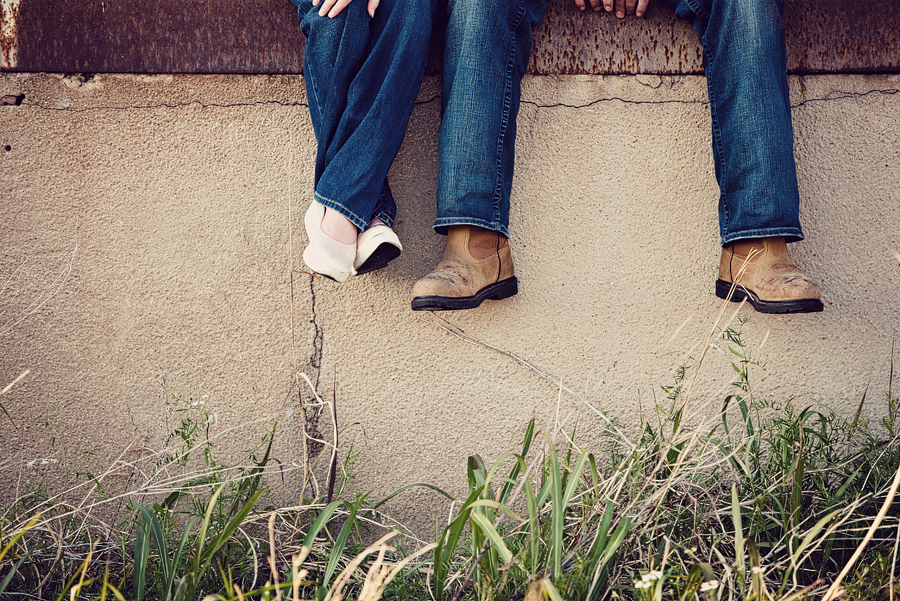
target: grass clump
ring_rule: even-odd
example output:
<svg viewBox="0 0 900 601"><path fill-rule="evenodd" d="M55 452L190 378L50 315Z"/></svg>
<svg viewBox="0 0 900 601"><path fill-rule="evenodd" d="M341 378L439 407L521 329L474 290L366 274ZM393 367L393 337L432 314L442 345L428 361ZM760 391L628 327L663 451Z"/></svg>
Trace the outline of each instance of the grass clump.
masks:
<svg viewBox="0 0 900 601"><path fill-rule="evenodd" d="M436 528L434 542L406 554L396 542L397 533L377 525L381 503L348 493L345 476L331 480L323 493L292 507L275 508L267 501L265 485L276 428L273 424L239 462L219 465L208 412L189 403L171 440L180 441L175 452L127 464L133 475L123 491L106 484L107 475L83 477L72 494L52 496L39 486L6 511L0 523L0 593L10 598L239 601L247 599L505 601L633 599L643 601L800 600L824 597L882 601L900 600L896 569L900 527L900 503L894 499L900 479L900 401L887 390L879 423L862 420L865 395L851 420L822 405L800 407L791 402L781 405L755 397L751 383L762 367L736 329L725 329L721 338L732 358L735 379L711 419L698 414L690 398L692 369L681 368L630 435L595 407L605 425L600 437L581 447L574 426L543 433L532 420L527 426L521 447L491 463L472 455L466 465L467 496L451 501L450 517ZM337 468L333 447L321 451L332 458L326 472L345 474L350 470Z"/></svg>
<svg viewBox="0 0 900 601"><path fill-rule="evenodd" d="M439 601L465 599L638 599L642 600L729 599L802 599L821 596L848 563L858 566L840 593L854 599L891 599L900 592L895 575L900 502L894 501L900 461L897 418L900 401L887 395L885 417L877 427L859 419L847 420L823 405L798 409L790 402L782 406L754 397L750 383L753 370L760 367L737 330L727 329L722 336L730 351L737 377L715 420L688 425L691 407L683 385L689 370L683 369L643 422L635 442L612 424L590 447L604 449L598 455L576 445L574 431L559 445L550 438L536 451L534 424L529 425L521 452L512 456L513 468L499 475L510 458L502 457L488 468L478 456L468 459L469 494L453 521L439 533L434 562L434 597ZM858 563L852 556L867 535L871 538L866 555Z"/></svg>
<svg viewBox="0 0 900 601"><path fill-rule="evenodd" d="M419 555L403 558L388 544L396 531L366 549L360 545L365 529L376 526L374 509L365 494L353 500L305 499L306 486L297 506L276 508L267 500L266 475L275 470L283 476L285 468L273 464L271 452L278 424L270 424L254 446L236 461L221 464L215 443L225 432L213 433L215 418L200 401L173 397L181 421L167 439L167 452L146 454L136 461L121 461L99 476L80 471L65 479L64 492L52 494L43 477L0 516L0 599L124 599L136 601L179 601L199 599L337 599L348 593L373 601L379 598L396 574ZM344 494L350 454L335 482L329 482L327 497Z"/></svg>

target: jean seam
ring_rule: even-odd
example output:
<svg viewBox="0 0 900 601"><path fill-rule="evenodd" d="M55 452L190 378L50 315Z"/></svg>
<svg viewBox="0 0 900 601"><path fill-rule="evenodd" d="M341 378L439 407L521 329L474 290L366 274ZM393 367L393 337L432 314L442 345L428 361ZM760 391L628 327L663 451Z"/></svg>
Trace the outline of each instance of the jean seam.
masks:
<svg viewBox="0 0 900 601"><path fill-rule="evenodd" d="M705 21L703 22L708 22L711 16L696 0L681 0L685 4L699 17Z"/></svg>
<svg viewBox="0 0 900 601"><path fill-rule="evenodd" d="M468 217L443 217L435 220L433 227L439 233L438 229L448 228L453 226L466 225L476 226L485 229L498 232L509 238L510 236L508 229L500 223L490 221L478 218Z"/></svg>
<svg viewBox="0 0 900 601"><path fill-rule="evenodd" d="M713 59L707 48L707 44L703 44L706 61L706 75L711 117L712 133L713 143L715 147L715 152L721 178L726 172L726 167L724 153L724 147L722 139L717 106L717 100L713 85L709 76L710 69ZM720 219L720 234L723 239L727 236L728 229L729 209L727 196L725 190L720 188L720 202L722 206L722 216Z"/></svg>
<svg viewBox="0 0 900 601"><path fill-rule="evenodd" d="M805 238L800 228L792 227L783 227L765 228L736 232L727 237L723 237L721 245L728 244L739 240L772 237L786 237L795 238L800 241Z"/></svg>
<svg viewBox="0 0 900 601"><path fill-rule="evenodd" d="M498 140L496 161L497 169L497 176L493 201L493 218L495 222L500 222L500 206L503 194L503 152L505 147L511 109L513 73L515 67L516 51L516 37L515 33L525 16L526 10L524 2L520 2L518 11L510 28L511 43L506 70L506 85L504 92L503 112Z"/></svg>
<svg viewBox="0 0 900 601"><path fill-rule="evenodd" d="M314 196L315 200L324 206L334 209L341 213L351 221L359 230L364 230L368 222L342 204L336 201L323 196L315 191ZM364 224L360 227L360 223Z"/></svg>

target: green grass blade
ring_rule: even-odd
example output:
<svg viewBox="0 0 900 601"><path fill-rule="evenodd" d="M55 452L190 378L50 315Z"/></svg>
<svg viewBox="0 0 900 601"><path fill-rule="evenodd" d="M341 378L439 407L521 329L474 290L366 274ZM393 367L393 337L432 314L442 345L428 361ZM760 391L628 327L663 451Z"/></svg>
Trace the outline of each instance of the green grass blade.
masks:
<svg viewBox="0 0 900 601"><path fill-rule="evenodd" d="M736 484L732 484L732 516L735 533L735 549L736 569L741 578L746 578L746 567L744 553L744 542L740 503L737 491Z"/></svg>
<svg viewBox="0 0 900 601"><path fill-rule="evenodd" d="M584 571L592 572L596 564L601 558L606 547L610 527L614 512L614 503L608 500L600 526L596 529L594 540L588 553Z"/></svg>
<svg viewBox="0 0 900 601"><path fill-rule="evenodd" d="M3 593L9 585L15 575L19 570L24 562L30 557L34 549L29 549L16 563L10 570L9 572L0 584L0 593Z"/></svg>
<svg viewBox="0 0 900 601"><path fill-rule="evenodd" d="M30 520L28 524L8 542L0 552L0 563L6 555L13 547L18 540L30 529L36 524L40 516L40 512Z"/></svg>
<svg viewBox="0 0 900 601"><path fill-rule="evenodd" d="M573 496L576 488L580 482L583 470L588 458L586 453L580 456L574 468L569 475L566 487L562 499L563 506L567 508L569 503Z"/></svg>
<svg viewBox="0 0 900 601"><path fill-rule="evenodd" d="M541 582L541 587L546 596L552 601L565 601L564 599L557 589L549 579L545 579L545 580Z"/></svg>
<svg viewBox="0 0 900 601"><path fill-rule="evenodd" d="M351 530L356 520L356 516L359 506L363 503L364 498L355 503L349 503L349 515L342 526L338 536L333 545L323 578L322 585L328 587L332 575L341 557Z"/></svg>
<svg viewBox="0 0 900 601"><path fill-rule="evenodd" d="M195 517L190 520L186 526L178 547L172 559L169 575L165 582L163 599L167 601L172 598L172 586L174 583L176 570L180 564L181 558L189 542L190 533L198 518Z"/></svg>
<svg viewBox="0 0 900 601"><path fill-rule="evenodd" d="M796 573L800 566L803 554L813 541L822 531L826 526L830 522L839 514L846 509L842 507L834 510L819 520L807 533L797 548L790 556L790 568L785 570L782 583L782 590L791 574Z"/></svg>
<svg viewBox="0 0 900 601"><path fill-rule="evenodd" d="M594 591L598 591L598 587L602 582L601 577L607 564L611 561L616 552L623 543L632 526L630 518L625 517L621 519L619 523L605 547L600 561L594 569L590 588L585 599L593 599Z"/></svg>
<svg viewBox="0 0 900 601"><path fill-rule="evenodd" d="M154 512L149 508L137 503L137 507L141 514L143 519L143 523L151 535L156 545L160 558L160 565L162 570L163 582L170 582L174 566L171 566L169 560L166 540L159 522ZM136 562L135 567L135 576L137 576L138 566ZM142 570L146 575L146 565L144 565ZM149 539L147 545L149 551ZM147 559L145 556L144 562L145 564ZM135 552L137 556L137 548ZM168 594L168 590L164 594Z"/></svg>
<svg viewBox="0 0 900 601"><path fill-rule="evenodd" d="M530 541L530 551L529 555L530 565L530 574L533 578L542 564L540 553L540 516L538 512L532 482L525 482L526 504L528 514Z"/></svg>
<svg viewBox="0 0 900 601"><path fill-rule="evenodd" d="M425 483L415 483L401 487L403 488L398 489L380 501L374 504L372 508L377 509L382 505L387 502L406 491L415 487L422 487L430 489L442 495L449 500L453 499L452 495L451 495L439 487Z"/></svg>
<svg viewBox="0 0 900 601"><path fill-rule="evenodd" d="M89 565L90 556L87 556L67 583L62 589L59 596L57 597L56 601L61 601L69 590L70 591L75 583L76 579L83 578L83 574ZM72 595L75 599L78 595Z"/></svg>
<svg viewBox="0 0 900 601"><path fill-rule="evenodd" d="M518 522L522 519L514 512L505 505L497 501L482 499L477 499L470 504L473 509L483 507L499 511L505 514ZM485 513L485 516L492 519L493 512Z"/></svg>
<svg viewBox="0 0 900 601"><path fill-rule="evenodd" d="M184 601L188 598L193 598L188 596L188 587L193 588L193 583L188 583L191 579L189 574L182 577L174 594L173 601Z"/></svg>
<svg viewBox="0 0 900 601"><path fill-rule="evenodd" d="M323 509L311 525L303 546L311 549L314 541L316 537L327 522L332 516L336 510L344 501L337 500L330 503Z"/></svg>
<svg viewBox="0 0 900 601"><path fill-rule="evenodd" d="M195 577L198 582L210 565L215 554L228 540L242 523L246 517L256 504L258 500L266 490L261 488L255 492L241 509L228 523L224 528L203 551L203 559L202 569Z"/></svg>
<svg viewBox="0 0 900 601"><path fill-rule="evenodd" d="M482 491L476 488L472 491L455 519L442 531L433 554L434 568L434 595L436 601L442 601L444 597L444 590L449 585L446 581L449 568L461 536L472 512L471 504L478 500Z"/></svg>
<svg viewBox="0 0 900 601"><path fill-rule="evenodd" d="M513 555L491 522L483 515L473 511L470 518L475 525L481 530L484 535L491 543L499 555L504 565L512 563Z"/></svg>
<svg viewBox="0 0 900 601"><path fill-rule="evenodd" d="M135 601L143 601L146 583L146 571L149 554L149 549L150 529L148 520L143 516L139 517L135 543L134 548L134 566L133 589Z"/></svg>
<svg viewBox="0 0 900 601"><path fill-rule="evenodd" d="M516 458L518 459L511 472L509 477L509 481L504 487L498 500L502 503L506 503L511 493L515 486L515 482L525 465L524 459L527 455L534 437L535 420L531 419L526 429L525 437L521 454Z"/></svg>
<svg viewBox="0 0 900 601"><path fill-rule="evenodd" d="M562 475L556 451L551 441L548 439L550 462L551 502L551 527L548 539L546 543L550 547L552 578L560 578L562 574L562 553L564 529L565 507L562 503Z"/></svg>
<svg viewBox="0 0 900 601"><path fill-rule="evenodd" d="M606 546L600 564L601 569L609 563L619 548L623 543L632 525L630 518L624 516L620 521L612 536Z"/></svg>
<svg viewBox="0 0 900 601"><path fill-rule="evenodd" d="M211 521L213 512L219 497L229 482L225 481L216 490L208 502L206 511L197 538L197 545L192 564L191 572L196 575L200 567L203 549L206 543L206 537ZM187 597L193 597L193 583L190 583L187 593Z"/></svg>

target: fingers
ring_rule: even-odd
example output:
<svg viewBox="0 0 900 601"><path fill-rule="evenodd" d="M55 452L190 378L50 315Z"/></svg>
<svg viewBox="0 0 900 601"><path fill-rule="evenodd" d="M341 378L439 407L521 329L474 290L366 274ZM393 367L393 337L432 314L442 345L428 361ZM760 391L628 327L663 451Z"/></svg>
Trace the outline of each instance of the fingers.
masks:
<svg viewBox="0 0 900 601"><path fill-rule="evenodd" d="M602 1L602 8L607 12L615 11L616 17L621 19L630 14L634 14L640 18L644 15L649 4L650 0L590 0L591 6L596 10L600 10ZM575 0L576 5L582 10L586 9L584 0Z"/></svg>
<svg viewBox="0 0 900 601"><path fill-rule="evenodd" d="M374 14L376 9L380 3L380 0L369 0L367 5L367 9L370 17L374 18Z"/></svg>
<svg viewBox="0 0 900 601"><path fill-rule="evenodd" d="M613 10L613 3L616 17L621 19L630 14L634 14L639 17L643 16L651 0L603 0L607 11Z"/></svg>
<svg viewBox="0 0 900 601"><path fill-rule="evenodd" d="M590 4L593 10L598 11L602 9L601 0L590 0ZM575 0L576 7L583 12L586 8L585 0ZM611 3L613 0L607 0Z"/></svg>
<svg viewBox="0 0 900 601"><path fill-rule="evenodd" d="M318 14L322 17L327 15L330 19L336 16L349 4L351 0L323 0Z"/></svg>

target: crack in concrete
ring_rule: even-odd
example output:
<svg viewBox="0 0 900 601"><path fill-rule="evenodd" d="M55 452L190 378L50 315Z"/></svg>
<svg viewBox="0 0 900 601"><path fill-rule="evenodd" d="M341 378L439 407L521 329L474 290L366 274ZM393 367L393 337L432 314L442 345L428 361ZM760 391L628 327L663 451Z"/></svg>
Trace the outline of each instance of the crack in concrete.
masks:
<svg viewBox="0 0 900 601"><path fill-rule="evenodd" d="M523 100L520 104L526 104L531 105L537 108L560 108L583 109L588 108L603 103L616 101L628 104L641 105L648 104L653 105L676 104L708 104L708 100L631 100L618 97L610 97L608 98L600 98L585 104L575 105L564 103L544 104L540 104L536 102Z"/></svg>
<svg viewBox="0 0 900 601"><path fill-rule="evenodd" d="M324 331L317 321L318 317L316 308L317 300L315 289L315 277L310 277L310 307L311 317L309 321L313 326L314 330L313 347L312 353L309 358L310 367L317 370L313 381L316 394L318 394L324 345ZM315 406L304 404L302 400L300 410L304 412L305 418L307 442L309 455L308 460L319 455L324 447L322 434L319 428L318 423L322 413Z"/></svg>
<svg viewBox="0 0 900 601"><path fill-rule="evenodd" d="M160 108L170 108L174 109L198 106L203 109L210 108L236 108L273 105L288 107L309 107L306 102L288 102L275 100L222 104L214 103L208 104L196 100L194 101L173 104L165 103L129 106L104 106L77 108L48 106L37 102L24 102L25 106L51 111L75 112L114 111L148 110Z"/></svg>
<svg viewBox="0 0 900 601"><path fill-rule="evenodd" d="M827 96L822 98L811 98L791 105L793 109L811 103L819 103L851 98L859 98L875 94L891 95L900 94L900 89L892 89L884 89L870 90L866 92L850 92L836 91L831 93Z"/></svg>
<svg viewBox="0 0 900 601"><path fill-rule="evenodd" d="M51 111L74 112L150 110L161 108L176 109L197 106L202 109L213 108L238 108L273 105L285 107L301 107L308 108L308 102L289 102L273 100L238 103L204 103L196 100L182 103L164 103L130 106L104 106L77 108L48 106L37 102L23 102L25 106ZM708 105L708 100L635 100L618 97L608 97L581 104L558 103L544 104L528 100L522 100L521 104L541 109L566 108L579 110L589 108L606 102L618 102L635 105L697 104ZM790 104L792 109L812 103L829 102L852 98L859 98L876 94L891 95L900 94L900 89L874 89L864 92L832 92L827 96L819 98L811 98ZM427 105L441 98L440 93L427 99L414 102L415 106Z"/></svg>
<svg viewBox="0 0 900 601"><path fill-rule="evenodd" d="M531 101L523 100L521 104L527 104L539 108L563 108L580 109L589 108L598 104L617 101L627 104L643 105L648 104L653 105L676 104L698 104L709 105L708 100L631 100L619 97L610 97L595 100L585 104L574 105L565 103L541 104ZM863 92L832 92L828 96L820 98L812 98L791 104L791 108L796 108L809 103L837 101L842 99L863 97L875 94L891 95L900 93L900 89L879 89Z"/></svg>
<svg viewBox="0 0 900 601"><path fill-rule="evenodd" d="M309 360L310 366L317 370L315 381L315 387L318 390L322 359L323 357L324 333L317 321L315 284L315 277L310 277L310 292L311 300L310 305L311 317L310 322L314 327L313 350Z"/></svg>
<svg viewBox="0 0 900 601"><path fill-rule="evenodd" d="M147 110L162 108L176 109L197 106L202 109L213 108L240 108L271 105L286 107L301 107L308 108L308 103L298 101L290 102L275 100L229 103L204 103L198 100L179 103L163 103L129 106L103 106L76 108L72 108L65 106L50 106L37 102L24 102L25 106L32 107L43 110L81 113L99 111L124 111ZM417 101L413 104L417 106L429 104L441 98L439 94L425 100ZM25 94L20 95L25 100ZM15 104L22 104L21 100Z"/></svg>

